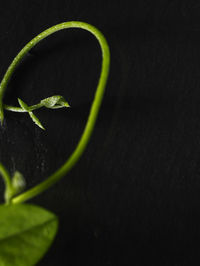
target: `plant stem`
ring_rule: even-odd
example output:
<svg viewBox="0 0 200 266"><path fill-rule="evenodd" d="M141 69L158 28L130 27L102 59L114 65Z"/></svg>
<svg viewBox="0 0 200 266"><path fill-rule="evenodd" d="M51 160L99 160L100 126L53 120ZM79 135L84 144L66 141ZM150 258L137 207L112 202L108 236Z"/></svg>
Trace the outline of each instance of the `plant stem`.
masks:
<svg viewBox="0 0 200 266"><path fill-rule="evenodd" d="M2 164L1 162L0 164L0 173L4 180L6 186L11 187L11 179L9 174L7 170Z"/></svg>
<svg viewBox="0 0 200 266"><path fill-rule="evenodd" d="M101 72L99 80L92 105L90 111L87 122L81 137L74 151L66 162L56 171L44 181L40 183L31 189L13 198L12 199L12 203L20 203L28 200L36 196L44 191L61 179L62 177L66 175L77 162L81 156L85 149L90 139L92 132L94 128L97 117L101 104L109 72L110 60L110 54L109 47L105 38L101 32L98 29L91 25L83 22L75 21L70 21L72 22L67 22L56 25L44 31L27 44L19 53L15 58L8 69L0 85L0 118L3 122L3 105L2 101L5 89L10 78L16 67L25 54L34 46L40 41L53 33L63 29L74 28L80 28L88 31L94 35L98 41L100 45L102 53L102 61Z"/></svg>
<svg viewBox="0 0 200 266"><path fill-rule="evenodd" d="M10 176L6 168L0 163L0 173L4 181L5 185L5 192L4 196L6 203L7 204L11 203L10 202L12 191L11 177Z"/></svg>
<svg viewBox="0 0 200 266"><path fill-rule="evenodd" d="M17 107L4 104L3 107L4 109L8 111L19 112L28 112L20 107ZM31 111L44 107L41 103L31 106L29 106L30 111Z"/></svg>

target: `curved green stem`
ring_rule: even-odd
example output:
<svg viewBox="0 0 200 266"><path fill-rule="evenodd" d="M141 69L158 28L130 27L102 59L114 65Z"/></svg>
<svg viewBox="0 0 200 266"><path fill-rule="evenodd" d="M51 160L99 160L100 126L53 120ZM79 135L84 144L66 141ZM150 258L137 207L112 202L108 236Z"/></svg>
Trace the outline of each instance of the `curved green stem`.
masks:
<svg viewBox="0 0 200 266"><path fill-rule="evenodd" d="M5 185L5 192L4 197L7 205L8 203L9 205L10 201L12 192L12 187L11 178L7 170L2 164L1 162L0 164L0 173L4 181Z"/></svg>
<svg viewBox="0 0 200 266"><path fill-rule="evenodd" d="M102 33L98 29L91 25L83 22L75 21L70 21L72 22L67 22L56 25L44 31L27 44L19 53L15 58L8 69L0 85L0 118L3 122L3 105L2 101L6 86L17 65L27 52L40 41L55 32L63 29L74 28L80 28L86 30L90 32L95 36L99 43L101 48L102 54L102 61L101 72L99 80L94 98L86 124L85 128L79 141L74 151L67 161L60 168L44 181L34 187L23 193L17 196L12 199L12 203L18 203L23 202L32 198L39 194L47 189L59 180L68 173L71 169L77 162L81 156L85 149L88 143L95 125L95 124L102 100L109 72L110 60L110 53L108 45L106 40Z"/></svg>

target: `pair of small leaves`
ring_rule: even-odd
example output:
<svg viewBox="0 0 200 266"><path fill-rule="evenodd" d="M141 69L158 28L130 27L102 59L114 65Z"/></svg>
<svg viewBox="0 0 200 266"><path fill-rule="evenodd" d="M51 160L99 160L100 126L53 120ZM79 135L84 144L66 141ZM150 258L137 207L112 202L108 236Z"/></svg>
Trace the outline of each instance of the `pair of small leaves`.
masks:
<svg viewBox="0 0 200 266"><path fill-rule="evenodd" d="M34 205L28 204L12 204L8 205L0 205L0 266L28 266L35 265L43 256L46 252L50 246L57 232L58 226L58 220L56 215L40 207Z"/></svg>
<svg viewBox="0 0 200 266"><path fill-rule="evenodd" d="M63 96L58 95L54 95L56 96L49 97L40 101L41 102L37 105L35 105L35 109L39 108L44 107L52 109L64 108L65 107L70 107L69 103L65 100ZM29 113L29 115L35 124L41 128L41 129L45 130L45 129L39 119L34 115L32 111L32 107L30 107L24 102L20 99L18 98L19 105L20 105L23 110Z"/></svg>
<svg viewBox="0 0 200 266"><path fill-rule="evenodd" d="M28 105L20 99L18 98L19 105L20 105L23 110L29 113L29 115L35 124L39 126L41 129L45 130L45 129L39 120L33 113Z"/></svg>

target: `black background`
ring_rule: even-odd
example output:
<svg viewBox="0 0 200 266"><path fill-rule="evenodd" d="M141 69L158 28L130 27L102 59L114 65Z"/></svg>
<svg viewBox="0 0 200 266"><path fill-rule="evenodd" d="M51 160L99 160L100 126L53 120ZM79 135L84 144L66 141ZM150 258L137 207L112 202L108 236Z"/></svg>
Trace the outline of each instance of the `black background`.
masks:
<svg viewBox="0 0 200 266"><path fill-rule="evenodd" d="M111 70L102 107L96 127L88 148L75 168L59 183L31 201L53 211L59 216L60 226L58 234L49 252L38 265L90 265L94 266L137 265L165 265L170 266L199 265L200 227L200 92L200 1L147 1L143 0L133 1L60 1L35 1L19 0L17 1L1 1L0 14L0 76L2 77L13 58L26 43L42 31L58 23L73 20L81 20L92 24L101 30L107 39L111 50ZM27 188L34 186L62 165L73 150L83 130L96 87L99 75L101 62L101 53L96 40L90 33L75 28L56 33L44 40L35 47L18 68L7 89L4 103L17 105L17 96L30 105L37 103L42 99L55 94L63 95L73 107L65 110L39 110L35 112L46 128L45 132L33 124L27 114L5 112L5 125L0 129L0 159L12 173L16 168L23 173L27 182ZM3 192L3 181L0 183L1 196Z"/></svg>

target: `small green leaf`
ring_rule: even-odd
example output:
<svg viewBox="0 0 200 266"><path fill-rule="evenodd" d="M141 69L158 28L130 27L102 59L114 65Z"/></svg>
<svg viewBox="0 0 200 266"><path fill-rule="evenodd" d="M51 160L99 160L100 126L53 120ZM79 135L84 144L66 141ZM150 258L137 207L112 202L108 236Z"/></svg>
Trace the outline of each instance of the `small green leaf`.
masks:
<svg viewBox="0 0 200 266"><path fill-rule="evenodd" d="M8 205L0 205L0 266L28 266L35 265L43 256L46 252L50 246L56 234L58 226L58 220L56 215L40 207L34 205L26 204L12 204Z"/></svg>
<svg viewBox="0 0 200 266"><path fill-rule="evenodd" d="M38 118L32 113L34 112L29 112L29 115L35 124L39 126L41 129L45 130L45 129Z"/></svg>
<svg viewBox="0 0 200 266"><path fill-rule="evenodd" d="M30 111L29 108L29 106L19 98L18 97L18 102L22 109L28 112Z"/></svg>
<svg viewBox="0 0 200 266"><path fill-rule="evenodd" d="M29 115L35 124L38 125L41 129L45 130L45 129L40 121L33 113L30 109L30 107L24 102L19 98L18 97L19 106L20 104L21 108L29 113Z"/></svg>
<svg viewBox="0 0 200 266"><path fill-rule="evenodd" d="M58 95L54 95L56 96L49 97L40 101L40 103L44 106L48 108L54 109L66 107L70 107L69 103L65 100L63 96Z"/></svg>
<svg viewBox="0 0 200 266"><path fill-rule="evenodd" d="M14 196L15 195L19 193L24 189L26 184L25 180L23 176L19 171L15 171L15 172L12 178L12 187L14 192Z"/></svg>

